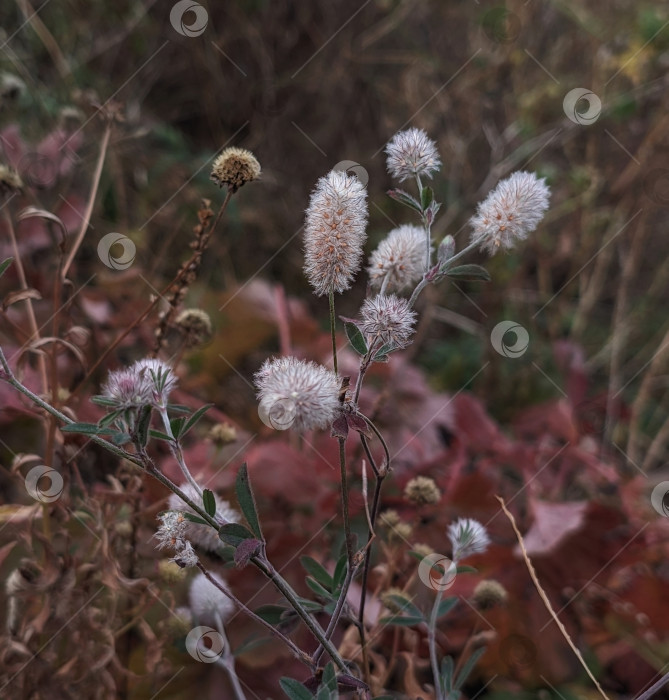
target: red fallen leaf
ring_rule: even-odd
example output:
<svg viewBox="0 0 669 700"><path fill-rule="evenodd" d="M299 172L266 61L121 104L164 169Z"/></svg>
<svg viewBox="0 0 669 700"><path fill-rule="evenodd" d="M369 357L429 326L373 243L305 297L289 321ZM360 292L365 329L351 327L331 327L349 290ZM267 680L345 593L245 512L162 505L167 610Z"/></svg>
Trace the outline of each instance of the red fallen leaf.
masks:
<svg viewBox="0 0 669 700"><path fill-rule="evenodd" d="M331 432L331 436L335 438L347 438L349 430L349 425L347 420L347 416L340 416L333 422Z"/></svg>
<svg viewBox="0 0 669 700"><path fill-rule="evenodd" d="M242 541L236 548L234 557L235 563L238 568L244 568L253 556L259 553L262 543L256 539L248 539Z"/></svg>
<svg viewBox="0 0 669 700"><path fill-rule="evenodd" d="M547 554L556 549L568 536L577 531L583 526L588 505L586 501L566 503L551 503L534 500L531 504L534 515L534 521L530 529L524 536L526 550L530 556Z"/></svg>

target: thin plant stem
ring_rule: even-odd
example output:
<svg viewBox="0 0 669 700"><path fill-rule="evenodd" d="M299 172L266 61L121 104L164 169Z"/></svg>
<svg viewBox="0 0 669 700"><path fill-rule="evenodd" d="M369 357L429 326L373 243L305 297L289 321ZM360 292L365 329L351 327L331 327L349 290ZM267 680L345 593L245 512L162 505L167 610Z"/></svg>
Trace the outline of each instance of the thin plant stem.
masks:
<svg viewBox="0 0 669 700"><path fill-rule="evenodd" d="M343 514L344 527L348 566L349 570L353 568L354 550L350 524L349 507L349 499L346 466L345 438L339 438L339 453L341 480L341 491Z"/></svg>
<svg viewBox="0 0 669 700"><path fill-rule="evenodd" d="M667 673L647 690L636 698L636 700L648 700L660 690L669 683L669 673Z"/></svg>
<svg viewBox="0 0 669 700"><path fill-rule="evenodd" d="M87 204L78 234L67 256L60 272L61 279L65 280L70 267L82 243L88 228L99 186L104 163L112 129L112 122L108 121L105 128L101 142L96 166L93 177L93 181Z"/></svg>
<svg viewBox="0 0 669 700"><path fill-rule="evenodd" d="M290 648L296 658L313 668L313 665L309 656L295 645L295 643L275 627L259 616L250 609L239 599L216 580L199 560L197 566L206 578L229 599L234 603L236 607L252 619L270 631L270 633Z"/></svg>
<svg viewBox="0 0 669 700"><path fill-rule="evenodd" d="M222 639L223 645L222 655L217 660L218 664L224 668L232 686L235 700L247 700L236 673L234 656L231 651L231 647L225 631L225 628L220 614L216 611L214 615L217 630Z"/></svg>
<svg viewBox="0 0 669 700"><path fill-rule="evenodd" d="M194 489L196 493L202 496L202 489L192 476L185 461L179 440L174 436L166 407L162 406L159 411L166 434L170 437L170 448L185 478Z"/></svg>
<svg viewBox="0 0 669 700"><path fill-rule="evenodd" d="M431 613L428 625L428 643L431 666L434 680L436 700L443 700L443 695L439 670L436 647L436 628L439 608L444 590L440 588L437 592Z"/></svg>
<svg viewBox="0 0 669 700"><path fill-rule="evenodd" d="M329 293L329 304L330 324L333 358L333 367L336 375L338 372L337 350L336 343L336 321L335 312L334 293L334 289L331 289Z"/></svg>

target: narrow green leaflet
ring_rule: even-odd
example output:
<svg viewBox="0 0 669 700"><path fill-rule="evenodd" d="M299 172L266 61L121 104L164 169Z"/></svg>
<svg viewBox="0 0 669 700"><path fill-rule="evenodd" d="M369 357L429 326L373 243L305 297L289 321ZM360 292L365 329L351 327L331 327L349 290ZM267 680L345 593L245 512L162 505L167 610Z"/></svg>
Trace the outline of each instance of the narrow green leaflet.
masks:
<svg viewBox="0 0 669 700"><path fill-rule="evenodd" d="M413 626L421 624L425 622L424 618L422 616L418 617L414 617L398 615L394 615L396 616L385 617L380 620L382 624L402 626Z"/></svg>
<svg viewBox="0 0 669 700"><path fill-rule="evenodd" d="M305 581L311 590L318 595L328 600L332 599L332 594L325 588L316 580L310 576L307 576Z"/></svg>
<svg viewBox="0 0 669 700"><path fill-rule="evenodd" d="M271 625L277 625L284 620L286 611L293 611L289 608L274 604L268 604L261 606L254 611L256 615L260 617Z"/></svg>
<svg viewBox="0 0 669 700"><path fill-rule="evenodd" d="M96 424L86 423L71 423L73 424L68 424L61 427L61 432L67 432L84 434L89 435L96 435L108 433L110 429L102 428Z"/></svg>
<svg viewBox="0 0 669 700"><path fill-rule="evenodd" d="M194 514L187 511L181 511L184 518L190 522L197 524L210 526L205 520Z"/></svg>
<svg viewBox="0 0 669 700"><path fill-rule="evenodd" d="M330 591L334 591L334 582L332 577L319 562L308 556L302 556L300 561L305 570L317 581L323 586Z"/></svg>
<svg viewBox="0 0 669 700"><path fill-rule="evenodd" d="M142 407L140 415L137 423L136 434L137 442L144 448L147 444L149 439L149 425L150 425L152 406L147 405Z"/></svg>
<svg viewBox="0 0 669 700"><path fill-rule="evenodd" d="M432 202L434 198L434 194L432 188L427 186L422 189L421 194L421 205L424 212L429 207Z"/></svg>
<svg viewBox="0 0 669 700"><path fill-rule="evenodd" d="M235 488L238 501L244 515L254 534L259 540L264 541L256 506L255 500L251 486L246 463L243 463L240 468L237 474Z"/></svg>
<svg viewBox="0 0 669 700"><path fill-rule="evenodd" d="M212 491L208 489L203 489L203 504L205 511L209 516L214 517L216 513L216 504L214 495Z"/></svg>
<svg viewBox="0 0 669 700"><path fill-rule="evenodd" d="M171 420L170 423L171 430L175 440L179 440L186 419L183 417L179 417Z"/></svg>
<svg viewBox="0 0 669 700"><path fill-rule="evenodd" d="M192 415L186 422L183 426L181 432L180 437L183 437L186 433L190 431L200 419L213 404L206 404L192 414Z"/></svg>
<svg viewBox="0 0 669 700"><path fill-rule="evenodd" d="M442 658L440 674L441 678L442 690L446 693L450 693L453 686L453 680L454 664L452 656L446 656Z"/></svg>
<svg viewBox="0 0 669 700"><path fill-rule="evenodd" d="M15 258L11 257L3 261L0 265L0 276L1 278L12 263L14 259Z"/></svg>
<svg viewBox="0 0 669 700"><path fill-rule="evenodd" d="M458 597L449 597L441 601L438 609L437 616L439 618L451 611L455 606L458 602Z"/></svg>
<svg viewBox="0 0 669 700"><path fill-rule="evenodd" d="M286 677L282 677L279 682L282 690L290 700L313 700L313 696L309 690L301 683L297 680Z"/></svg>
<svg viewBox="0 0 669 700"><path fill-rule="evenodd" d="M491 279L490 275L486 269L478 265L472 264L464 264L445 271L446 276L453 279L465 281L490 281Z"/></svg>
<svg viewBox="0 0 669 700"><path fill-rule="evenodd" d="M344 321L345 331L351 345L360 355L366 355L368 349L364 337L356 324L350 321Z"/></svg>
<svg viewBox="0 0 669 700"><path fill-rule="evenodd" d="M404 615L405 614L410 617L424 619L423 613L409 600L402 596L397 594L391 594L388 596Z"/></svg>
<svg viewBox="0 0 669 700"><path fill-rule="evenodd" d="M329 661L323 672L321 683L317 696L317 700L337 700L339 696L338 693L338 685L335 671L333 663Z"/></svg>
<svg viewBox="0 0 669 700"><path fill-rule="evenodd" d="M486 651L486 647L481 647L473 652L458 673L455 680L454 687L455 690L459 690L466 681L469 675L480 658Z"/></svg>
<svg viewBox="0 0 669 700"><path fill-rule="evenodd" d="M388 190L387 194L393 199L409 207L422 214L422 209L420 204L411 194L399 189Z"/></svg>
<svg viewBox="0 0 669 700"><path fill-rule="evenodd" d="M338 561L334 572L333 579L336 589L340 588L345 578L347 570L347 556L344 552Z"/></svg>
<svg viewBox="0 0 669 700"><path fill-rule="evenodd" d="M242 525L235 523L229 523L222 526L219 530L219 538L224 542L236 548L243 540L254 538L254 534Z"/></svg>

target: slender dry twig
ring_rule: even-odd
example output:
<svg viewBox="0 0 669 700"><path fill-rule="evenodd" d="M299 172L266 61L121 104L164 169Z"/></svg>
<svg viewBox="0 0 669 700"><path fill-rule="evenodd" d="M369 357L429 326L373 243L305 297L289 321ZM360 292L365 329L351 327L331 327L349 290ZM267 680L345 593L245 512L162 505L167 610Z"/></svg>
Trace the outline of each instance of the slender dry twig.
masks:
<svg viewBox="0 0 669 700"><path fill-rule="evenodd" d="M587 665L581 653L572 640L563 624L555 612L546 593L540 583L535 570L526 550L522 536L518 528L514 516L507 508L503 497L496 496L501 506L504 513L509 520L517 537L526 566L534 584L545 606L572 650L601 695L607 700L610 700L601 687L599 683Z"/></svg>

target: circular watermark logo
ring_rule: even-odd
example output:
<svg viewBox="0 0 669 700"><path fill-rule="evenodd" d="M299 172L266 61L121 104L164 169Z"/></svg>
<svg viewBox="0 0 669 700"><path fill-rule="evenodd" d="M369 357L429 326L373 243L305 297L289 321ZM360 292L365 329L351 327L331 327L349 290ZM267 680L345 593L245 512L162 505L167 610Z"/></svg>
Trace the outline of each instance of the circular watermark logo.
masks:
<svg viewBox="0 0 669 700"><path fill-rule="evenodd" d="M17 166L17 169L26 183L31 187L37 189L45 189L51 186L55 181L58 174L58 169L55 163L46 155L35 152L28 152L22 156Z"/></svg>
<svg viewBox="0 0 669 700"><path fill-rule="evenodd" d="M490 10L483 15L481 22L481 26L487 38L496 43L511 43L515 41L520 34L522 26L520 19L517 15L511 12L504 7L498 7Z"/></svg>
<svg viewBox="0 0 669 700"><path fill-rule="evenodd" d="M499 323L494 327L491 333L490 339L492 347L501 355L505 357L517 358L523 355L526 351L529 345L529 334L525 328L516 322L508 320ZM515 335L515 339L512 344L507 334Z"/></svg>
<svg viewBox="0 0 669 700"><path fill-rule="evenodd" d="M365 187L369 180L369 176L367 170L357 162L348 160L343 160L336 164L332 170L345 172L350 175L355 175Z"/></svg>
<svg viewBox="0 0 669 700"><path fill-rule="evenodd" d="M655 486L651 494L651 504L656 511L661 515L665 517L669 517L669 481L662 481Z"/></svg>
<svg viewBox="0 0 669 700"><path fill-rule="evenodd" d="M669 207L669 169L665 168L654 168L647 172L643 179L643 188L644 192L652 201L660 206L665 207Z"/></svg>
<svg viewBox="0 0 669 700"><path fill-rule="evenodd" d="M170 15L170 22L175 31L181 35L187 37L199 37L205 30L208 23L208 12L203 6L192 0L179 0L172 8Z"/></svg>
<svg viewBox="0 0 669 700"><path fill-rule="evenodd" d="M25 477L25 487L29 495L35 500L44 503L50 503L56 501L62 494L64 487L63 479L60 473L53 468L43 465L39 465L32 468ZM46 480L49 486L45 485Z"/></svg>
<svg viewBox="0 0 669 700"><path fill-rule="evenodd" d="M199 626L192 629L188 634L186 638L185 645L188 652L195 660L204 663L214 663L220 657L224 650L225 644L222 635L211 627L205 626Z"/></svg>
<svg viewBox="0 0 669 700"><path fill-rule="evenodd" d="M136 247L133 241L125 235L115 232L111 232L100 239L97 249L98 255L101 261L108 267L115 270L124 270L130 267L135 260L136 252ZM113 255L112 248L114 248L116 255Z"/></svg>
<svg viewBox="0 0 669 700"><path fill-rule="evenodd" d="M533 641L527 637L519 634L512 634L501 640L499 648L500 657L509 671L517 671L535 666L537 659L537 648Z"/></svg>
<svg viewBox="0 0 669 700"><path fill-rule="evenodd" d="M296 406L294 400L287 398L266 397L260 402L258 410L259 416L264 424L276 430L285 430L291 427L296 417Z"/></svg>
<svg viewBox="0 0 669 700"><path fill-rule="evenodd" d="M589 89L581 88L574 88L565 95L563 102L563 109L565 114L572 122L583 125L588 125L593 124L597 120L601 113L602 107L600 98Z"/></svg>
<svg viewBox="0 0 669 700"><path fill-rule="evenodd" d="M437 553L433 553L424 557L419 564L418 573L420 580L428 587L436 591L444 591L451 587L455 581L457 573L457 566L451 559Z"/></svg>

